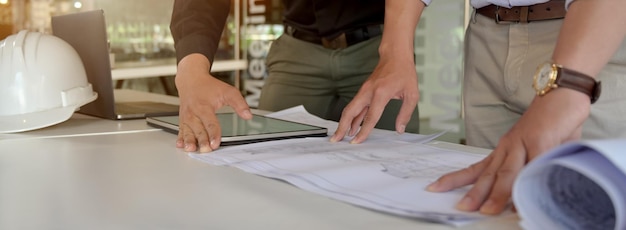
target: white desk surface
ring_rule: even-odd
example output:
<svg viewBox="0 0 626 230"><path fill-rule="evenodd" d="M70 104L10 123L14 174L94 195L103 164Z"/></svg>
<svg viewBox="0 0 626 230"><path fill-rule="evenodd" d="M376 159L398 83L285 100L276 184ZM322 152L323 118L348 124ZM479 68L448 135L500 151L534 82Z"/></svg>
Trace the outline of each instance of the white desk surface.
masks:
<svg viewBox="0 0 626 230"><path fill-rule="evenodd" d="M75 113L71 119L60 124L42 129L24 133L0 135L0 229L316 229L506 229L519 229L517 215L499 217L459 228L391 215L358 207L305 191L284 182L247 173L235 168L214 166L192 159L174 145L176 136L148 126L143 119L119 121L100 119ZM466 148L460 145L436 142L439 147ZM136 99L145 94L127 91L125 95ZM468 147L467 151L478 151ZM160 99L173 99L159 96Z"/></svg>
<svg viewBox="0 0 626 230"><path fill-rule="evenodd" d="M211 165L192 159L174 145L175 135L160 131L141 132L77 136L59 136L51 138L17 138L0 140L0 229L317 229L456 229L445 225L429 223L382 213L354 206L302 190L284 182L249 174L234 168ZM519 229L516 216L507 216L473 224L458 229ZM104 124L97 121L91 124L83 125L94 127ZM122 125L136 121L121 121Z"/></svg>

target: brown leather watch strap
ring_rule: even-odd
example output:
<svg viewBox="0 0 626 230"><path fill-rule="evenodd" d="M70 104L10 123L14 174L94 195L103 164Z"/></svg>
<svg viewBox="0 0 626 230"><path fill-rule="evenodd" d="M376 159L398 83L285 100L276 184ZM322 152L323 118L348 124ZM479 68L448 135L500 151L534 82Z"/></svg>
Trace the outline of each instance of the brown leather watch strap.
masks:
<svg viewBox="0 0 626 230"><path fill-rule="evenodd" d="M600 86L600 82L589 76L585 74L576 71L563 68L558 68L559 73L556 75L558 76L555 82L556 86L563 87L573 89L586 94L590 97L592 104L599 98L601 88Z"/></svg>

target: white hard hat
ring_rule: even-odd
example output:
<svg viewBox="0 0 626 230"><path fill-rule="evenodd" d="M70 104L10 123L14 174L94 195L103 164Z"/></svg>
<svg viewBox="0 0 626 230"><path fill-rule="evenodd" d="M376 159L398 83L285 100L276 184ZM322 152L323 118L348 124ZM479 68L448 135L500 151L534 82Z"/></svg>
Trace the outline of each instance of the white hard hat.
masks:
<svg viewBox="0 0 626 230"><path fill-rule="evenodd" d="M36 32L21 31L18 33L10 36L0 42L0 133L7 133L27 131L41 128L60 123L69 119L74 112L82 106L96 99L97 95L92 89L92 85L88 82L85 70L79 55L69 44L57 37Z"/></svg>

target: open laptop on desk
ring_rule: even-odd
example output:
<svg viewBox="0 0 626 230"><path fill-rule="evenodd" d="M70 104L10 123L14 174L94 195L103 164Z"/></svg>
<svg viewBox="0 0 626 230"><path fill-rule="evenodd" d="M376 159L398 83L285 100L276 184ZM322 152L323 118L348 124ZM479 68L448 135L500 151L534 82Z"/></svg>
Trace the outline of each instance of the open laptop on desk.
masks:
<svg viewBox="0 0 626 230"><path fill-rule="evenodd" d="M111 69L104 11L102 10L89 11L52 17L51 25L52 25L53 34L69 43L78 53L81 58L86 71L89 82L93 85L94 90L99 94L97 100L84 106L82 106L78 112L99 117L111 119L121 119L144 118L148 114L178 114L178 106L170 104L149 101L131 102L116 102L115 99Z"/></svg>

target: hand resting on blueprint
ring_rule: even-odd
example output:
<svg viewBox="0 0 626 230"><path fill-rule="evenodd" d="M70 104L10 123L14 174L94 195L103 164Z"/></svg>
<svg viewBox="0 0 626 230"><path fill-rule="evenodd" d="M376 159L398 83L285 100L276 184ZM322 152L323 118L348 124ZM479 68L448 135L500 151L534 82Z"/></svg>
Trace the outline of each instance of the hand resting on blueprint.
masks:
<svg viewBox="0 0 626 230"><path fill-rule="evenodd" d="M218 109L226 105L232 107L239 116L245 119L251 119L252 115L248 106L240 92L236 88L221 81L210 75L210 62L204 55L198 54L190 54L182 59L179 63L175 80L176 86L178 90L180 99L180 128L176 144L177 148L184 148L185 151L192 152L196 151L203 152L209 152L216 149L220 146L221 134L221 130L218 119L215 114Z"/></svg>
<svg viewBox="0 0 626 230"><path fill-rule="evenodd" d="M546 151L570 140L580 138L582 124L589 115L591 106L589 96L574 90L565 88L557 88L542 96L536 96L517 123L503 136L490 156L466 169L445 175L429 187L429 191L446 191L473 183L473 187L460 202L457 207L462 210L471 211L479 210L483 213L490 214L500 213L510 201L513 182L524 165ZM626 35L626 29L623 25L626 15L621 14L616 18L603 13L615 9L622 9L626 7L626 1L572 1L561 28L556 46L551 58L554 62L576 71L595 77L601 72L623 42Z"/></svg>
<svg viewBox="0 0 626 230"><path fill-rule="evenodd" d="M457 205L458 209L466 211L479 211L485 214L499 214L509 205L512 191L512 186L518 174L527 163L548 150L570 140L580 139L582 124L589 114L590 105L588 96L569 89L558 89L542 97L535 97L530 107L522 117L506 135L502 137L494 151L486 158L464 169L444 175L428 187L428 191L442 192L451 190L471 184L474 184L472 188ZM551 119L545 119L549 113Z"/></svg>

